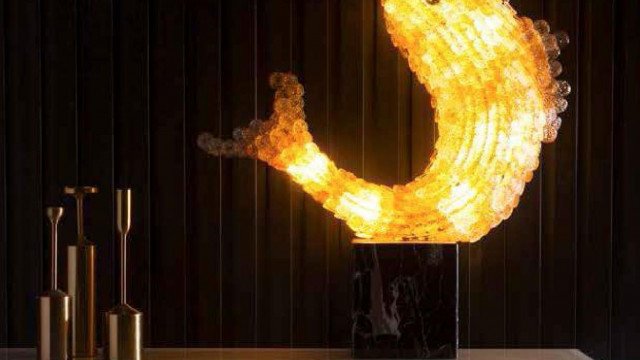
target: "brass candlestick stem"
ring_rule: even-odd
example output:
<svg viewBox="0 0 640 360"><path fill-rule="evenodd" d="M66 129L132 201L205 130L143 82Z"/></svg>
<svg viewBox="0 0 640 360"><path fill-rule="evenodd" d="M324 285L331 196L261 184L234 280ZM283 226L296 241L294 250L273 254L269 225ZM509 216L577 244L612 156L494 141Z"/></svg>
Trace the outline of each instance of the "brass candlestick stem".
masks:
<svg viewBox="0 0 640 360"><path fill-rule="evenodd" d="M143 331L142 326L143 314L127 304L127 240L131 227L132 193L131 189L117 189L116 194L116 202L117 208L116 219L117 227L120 237L120 303L105 314L105 327L104 336L106 360L142 360L142 345Z"/></svg>
<svg viewBox="0 0 640 360"><path fill-rule="evenodd" d="M47 218L49 219L50 227L50 244L51 258L50 271L51 281L50 285L52 290L57 290L58 288L57 282L58 274L58 263L57 265L58 252L57 248L58 244L58 225L60 221L64 214L64 209L61 207L48 207L46 210Z"/></svg>
<svg viewBox="0 0 640 360"><path fill-rule="evenodd" d="M98 192L97 187L65 187L64 192L68 195L73 196L76 200L77 232L77 244L68 247L68 290L72 300L71 357L93 357L97 355L95 330L96 326L95 319L95 270L96 246L86 239L84 231L84 197Z"/></svg>
<svg viewBox="0 0 640 360"><path fill-rule="evenodd" d="M40 360L66 360L68 357L68 343L70 303L70 297L65 293L59 290L57 286L57 259L58 255L57 248L57 226L64 213L64 209L60 207L47 207L46 213L50 223L50 233L51 263L50 271L51 281L50 290L41 295L38 300L39 304L38 319L38 335L37 358Z"/></svg>
<svg viewBox="0 0 640 360"><path fill-rule="evenodd" d="M127 240L131 227L132 193L131 189L118 189L116 192L117 218L116 223L120 238L120 267L121 271L120 276L120 301L123 305L127 303Z"/></svg>

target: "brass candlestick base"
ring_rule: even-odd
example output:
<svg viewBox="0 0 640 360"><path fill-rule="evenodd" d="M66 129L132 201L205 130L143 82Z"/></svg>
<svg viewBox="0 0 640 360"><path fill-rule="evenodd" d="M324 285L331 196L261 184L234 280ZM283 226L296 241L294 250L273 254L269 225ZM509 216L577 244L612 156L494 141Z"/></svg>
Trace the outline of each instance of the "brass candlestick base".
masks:
<svg viewBox="0 0 640 360"><path fill-rule="evenodd" d="M71 355L73 357L88 358L97 356L97 348L95 342L96 337L95 306L95 294L96 290L95 277L96 246L87 242L76 245L68 246L67 250L68 258L67 268L68 290L72 298Z"/></svg>
<svg viewBox="0 0 640 360"><path fill-rule="evenodd" d="M38 328L37 360L68 360L68 351L70 308L70 297L64 292L57 290L50 290L39 297Z"/></svg>
<svg viewBox="0 0 640 360"><path fill-rule="evenodd" d="M126 304L120 304L105 314L105 323L106 325L104 337L105 344L104 349L105 360L142 360L143 314L130 306Z"/></svg>

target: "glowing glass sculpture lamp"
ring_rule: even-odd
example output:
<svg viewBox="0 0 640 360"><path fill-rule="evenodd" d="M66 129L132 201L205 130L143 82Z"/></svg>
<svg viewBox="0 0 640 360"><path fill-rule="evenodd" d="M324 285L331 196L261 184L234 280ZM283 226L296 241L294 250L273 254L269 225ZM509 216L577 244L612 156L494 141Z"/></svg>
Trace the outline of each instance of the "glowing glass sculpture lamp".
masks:
<svg viewBox="0 0 640 360"><path fill-rule="evenodd" d="M387 186L369 182L336 165L314 142L306 124L303 106L303 88L293 74L272 74L270 81L275 93L273 112L268 121L253 120L249 126L234 130L233 139L223 140L203 133L198 140L199 146L211 155L253 157L289 174L307 193L350 227L358 237L354 242L381 244L452 244L477 241L511 215L539 163L542 142L554 142L561 124L560 114L567 109L566 97L571 91L569 83L555 80L562 71L562 66L556 59L569 40L565 33L551 33L548 23L518 16L507 0L381 0L388 31L394 44L408 60L411 70L432 96L439 136L431 162L422 174L407 184Z"/></svg>

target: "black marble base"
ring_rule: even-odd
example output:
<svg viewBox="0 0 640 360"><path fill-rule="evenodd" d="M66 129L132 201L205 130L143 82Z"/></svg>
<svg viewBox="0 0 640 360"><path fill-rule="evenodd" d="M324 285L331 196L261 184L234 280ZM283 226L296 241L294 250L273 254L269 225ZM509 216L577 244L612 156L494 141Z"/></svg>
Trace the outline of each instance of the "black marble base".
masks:
<svg viewBox="0 0 640 360"><path fill-rule="evenodd" d="M450 359L456 358L458 342L458 287L457 283L458 263L458 245L429 245L425 244L385 245L354 244L354 266L353 283L354 287L352 343L352 354L354 358Z"/></svg>

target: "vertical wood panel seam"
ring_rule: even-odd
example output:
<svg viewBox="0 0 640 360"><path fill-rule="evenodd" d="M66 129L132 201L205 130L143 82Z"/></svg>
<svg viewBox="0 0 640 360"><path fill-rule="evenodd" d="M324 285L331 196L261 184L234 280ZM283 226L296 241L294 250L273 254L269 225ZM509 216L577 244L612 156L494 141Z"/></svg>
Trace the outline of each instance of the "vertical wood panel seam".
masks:
<svg viewBox="0 0 640 360"><path fill-rule="evenodd" d="M539 191L538 208L538 285L538 293L537 314L538 320L536 325L537 327L538 349L542 348L542 330L543 326L542 319L543 298L542 293L543 289L542 280L543 269L542 250L542 242L543 220L542 222L543 215L542 211L543 207L543 191L544 179L543 174L544 170L542 166L539 171L540 180L538 190Z"/></svg>
<svg viewBox="0 0 640 360"><path fill-rule="evenodd" d="M540 180L538 188L539 195L538 204L538 285L538 293L537 314L538 320L536 326L537 328L538 348L542 348L542 333L543 325L542 321L543 299L543 286L542 281L543 273L542 246L543 241L542 237L543 227L543 201L544 171L544 167L540 165L539 174Z"/></svg>
<svg viewBox="0 0 640 360"><path fill-rule="evenodd" d="M327 220L327 214L323 212L325 232L324 236L325 244L325 275L324 302L324 312L323 330L324 337L323 341L326 348L330 348L330 339L331 337L329 333L330 329L330 301L329 297L330 277L330 244L329 242L331 238L329 228L329 224ZM330 145L329 133L330 135L329 114L331 110L330 91L330 72L331 68L330 55L330 50L332 45L332 41L330 27L330 0L325 0L325 35L326 39L325 56L325 65L326 63L325 76L326 80L325 87L325 95L326 99L325 108L325 135L326 143Z"/></svg>
<svg viewBox="0 0 640 360"><path fill-rule="evenodd" d="M45 75L44 66L44 53L43 49L44 35L44 20L42 0L37 0L38 14L39 37L38 50L38 66L39 72L38 91L40 99L40 105L38 111L38 124L39 128L38 131L40 139L38 145L38 153L40 160L39 167L40 179L39 183L40 189L37 199L39 199L41 206L41 211L44 200L44 192L41 190L44 186L44 175L43 154L44 149L42 144L43 140L43 114L44 84L43 84ZM38 254L38 258L41 266L38 271L38 288L40 291L43 287L42 279L47 277L44 273L44 266L42 266L44 262L44 239L41 235L39 239L40 245L37 250ZM41 218L37 217L36 224L42 224L43 222Z"/></svg>
<svg viewBox="0 0 640 360"><path fill-rule="evenodd" d="M615 136L615 109L616 101L615 92L617 68L616 63L616 55L615 50L617 45L616 36L616 18L617 0L612 0L611 5L612 14L611 17L611 41L613 50L610 55L611 65L611 90L610 99L611 103L610 116L610 150L611 154L610 175L610 188L609 199L610 203L609 243L609 261L608 278L609 282L608 291L608 342L607 342L609 359L612 359L612 343L613 339L612 335L613 299L613 271L614 225L615 185L614 179L615 157L615 148L614 144Z"/></svg>
<svg viewBox="0 0 640 360"><path fill-rule="evenodd" d="M117 109L122 107L120 100L116 94L118 93L116 83L121 83L117 78L116 70L118 74L122 71L120 66L116 66L116 61L119 57L119 48L115 44L120 41L120 27L121 23L118 18L118 17L122 11L121 0L111 0L111 27L112 31L111 42L111 50L112 93L111 91L112 99L113 137L114 141L112 142L113 156L112 156L114 165L116 161L115 150L115 137L116 139L115 128L116 118L122 118L124 111L120 110L116 113ZM114 166L114 181L113 183L114 187L129 186L125 184L115 184L115 165ZM115 195L114 197L114 220L115 218ZM114 268L119 267L117 264ZM119 299L119 298L116 294L116 298Z"/></svg>
<svg viewBox="0 0 640 360"><path fill-rule="evenodd" d="M116 55L117 47L115 46L118 33L116 27L117 23L116 16L116 7L115 3L120 0L110 0L111 12L111 28L110 45L111 49L110 53L111 71L111 173L111 195L112 217L115 221L116 212L115 195L115 187L125 186L125 184L116 184L115 180L116 160L116 116L122 117L123 113L116 114L116 108L122 104L115 104L119 101L116 95L116 65L114 60L118 58ZM113 257L113 262L110 271L114 279L118 279L117 272L119 273L119 267L118 265L121 260L119 256L119 244L114 233L110 240ZM112 282L111 300L110 304L118 303L120 298L119 284L119 280L116 280Z"/></svg>
<svg viewBox="0 0 640 360"><path fill-rule="evenodd" d="M182 139L183 143L182 150L182 211L183 233L183 242L182 246L183 256L182 266L183 278L183 336L182 343L186 348L188 339L188 301L187 288L188 280L187 271L188 237L187 214L187 171L187 162L186 149L188 145L186 132L187 114L187 108L186 95L188 84L188 79L186 71L187 32L187 22L188 22L186 2L182 2L182 32L182 101Z"/></svg>
<svg viewBox="0 0 640 360"><path fill-rule="evenodd" d="M37 141L38 151L37 157L39 174L42 179L43 172L43 140L43 111L42 100L43 62L42 60L43 56L42 42L43 44L42 27L43 16L42 9L42 0L37 0L37 6L39 33L38 43L37 45L39 54L38 59L39 78L37 82L40 88L39 91L38 108L37 112L38 116L38 137ZM38 212L36 215L37 232L39 241L39 245L37 251L39 261L37 265L37 274L36 279L37 289L38 293L42 287L44 272L43 260L44 254L43 247L44 243L43 234L43 222L39 217L43 212L43 190L42 180L38 184L37 194L38 204L37 203Z"/></svg>
<svg viewBox="0 0 640 360"><path fill-rule="evenodd" d="M149 0L146 7L146 22L147 26L146 43L146 62L145 66L146 76L146 111L145 127L146 135L146 145L147 149L146 160L146 199L147 203L146 220L146 233L149 238L147 245L147 254L151 258L151 245L153 237L151 233L151 144L151 97L150 74L150 45L151 37L150 10L151 5ZM152 341L151 334L152 320L151 316L152 310L152 304L151 302L152 292L150 288L147 292L147 308L148 314L146 322L149 330L149 334L146 339L150 344ZM152 284L151 267L152 262L150 258L147 262L147 273L148 283Z"/></svg>
<svg viewBox="0 0 640 360"><path fill-rule="evenodd" d="M361 176L364 180L365 176L365 145L366 141L365 136L365 118L366 114L365 93L366 93L365 88L365 68L366 64L365 60L366 56L365 49L365 26L366 16L364 4L364 1L361 1L361 54L361 59L362 63L361 70L361 110L362 114L361 123L362 127L361 132L361 137L362 141L361 148Z"/></svg>
<svg viewBox="0 0 640 360"><path fill-rule="evenodd" d="M538 319L537 328L538 348L542 348L542 339L543 325L542 321L543 295L542 296L543 288L542 280L543 276L543 231L543 204L544 174L544 168L541 164L539 174L540 178L538 200L538 305L537 313ZM541 0L540 3L541 11L540 9L541 19L546 19L545 8L545 0Z"/></svg>
<svg viewBox="0 0 640 360"><path fill-rule="evenodd" d="M152 35L151 12L152 14L152 0L147 1L147 65L146 67L147 75L147 135L148 139L147 144L147 187L148 211L147 215L148 233L151 239L155 238L152 223L153 214L152 209L153 201L151 196L152 192L152 182L151 180L153 167L152 164L152 146L153 138L151 133L152 113L152 107L153 99L151 95L151 87L152 83L151 79L152 65L151 57ZM148 337L149 343L153 344L154 342L152 327L153 323L152 312L152 292L150 288L148 292L148 324L150 333ZM153 283L153 276L152 272L153 262L153 257L150 239L148 247L150 259L148 263L148 280L149 284Z"/></svg>
<svg viewBox="0 0 640 360"><path fill-rule="evenodd" d="M115 53L116 49L115 45L115 17L114 2L118 0L110 0L109 2L111 13L110 55L111 77L110 75L111 97L111 150L110 165L111 169L110 174L111 179L110 184L111 188L109 192L111 196L110 200L112 213L110 218L115 219L115 211L116 207L115 202L115 166L116 152L115 148L116 144L115 140L116 136L115 115L116 117L115 108L116 99L115 92L115 60L116 58ZM114 274L117 267L113 265L117 263L119 257L115 254L118 254L118 242L114 240L115 236L114 222L112 220L110 231L111 235L109 240L111 244L112 252L112 268L111 273ZM118 281L111 281L111 303L114 304L119 297L119 286Z"/></svg>
<svg viewBox="0 0 640 360"><path fill-rule="evenodd" d="M616 107L618 99L616 88L618 84L619 69L617 61L616 50L619 40L618 35L618 14L619 0L612 0L612 46L613 50L611 54L612 59L612 82L611 86L612 90L611 109L611 136L610 143L612 160L610 178L611 190L610 194L611 220L610 224L611 238L610 260L609 279L610 284L609 315L609 357L613 360L613 338L614 330L613 318L614 296L613 292L614 284L614 258L615 226L615 203L616 184L615 180L616 159L617 153L615 145L616 121Z"/></svg>
<svg viewBox="0 0 640 360"><path fill-rule="evenodd" d="M3 172L1 176L3 197L2 209L3 207L2 220L4 225L2 229L2 235L4 240L2 249L0 249L4 260L2 265L4 268L5 279L3 279L3 292L5 299L3 304L5 317L2 321L0 332L0 338L4 339L4 345L8 347L8 282L6 279L8 272L8 255L8 251L7 208L7 174L6 170L7 152L8 146L6 145L7 139L7 113L6 109L7 105L6 86L6 28L6 2L2 0L2 43L1 47L2 55L2 77L1 81L2 101L3 106L2 109L3 133L1 134L3 138L2 145L2 160Z"/></svg>
<svg viewBox="0 0 640 360"><path fill-rule="evenodd" d="M505 226L502 232L503 254L504 261L503 262L503 320L503 335L502 339L503 343L503 348L507 348L507 342L508 344L507 335L507 327L508 329L507 320L507 313L508 315L507 306L507 301L508 297L507 292L508 287L507 282L507 263L506 259L507 255L507 231Z"/></svg>
<svg viewBox="0 0 640 360"><path fill-rule="evenodd" d="M542 322L543 306L543 286L542 282L543 276L543 219L543 200L545 179L544 178L544 167L541 163L540 167L540 171L538 175L540 179L538 191L538 256L538 306L537 312L538 320L537 326L538 348L542 348L543 320ZM546 19L545 8L545 0L541 0L541 9L542 19ZM540 155L542 158L542 151Z"/></svg>
<svg viewBox="0 0 640 360"><path fill-rule="evenodd" d="M589 211L591 194L588 192L590 165L588 162L590 154L591 142L592 122L593 118L592 113L585 102L589 100L593 92L592 88L593 82L592 76L588 74L593 68L592 49L592 30L590 24L591 20L589 16L592 12L592 5L588 2L584 2L584 10L581 9L581 14L583 18L580 25L585 34L584 49L580 48L580 55L584 55L584 70L587 74L584 77L584 97L579 99L580 107L585 106L584 138L583 144L585 155L579 154L587 160L582 166L586 175L582 180L583 185L580 192L580 199L582 204L586 209L580 213L580 227L581 233L584 237L581 242L582 245L589 245L589 229L588 222L590 219ZM581 335L586 335L585 327L586 325L582 317L584 309L580 307L581 315L580 327ZM584 259L579 258L579 269L584 268ZM581 277L579 285L581 292L585 291L583 282ZM586 302L584 296L580 305L586 307ZM585 256L589 246L584 246ZM585 339L582 345L586 348L587 344ZM578 78L582 78L583 74L581 71ZM584 278L587 274L582 274ZM581 4L584 1L580 0Z"/></svg>
<svg viewBox="0 0 640 360"><path fill-rule="evenodd" d="M396 64L395 68L396 82L396 147L396 183L402 183L401 176L401 150L402 136L401 132L400 115L400 100L401 96L400 83L399 75L401 71L401 67L400 63L402 56L397 50L395 56Z"/></svg>
<svg viewBox="0 0 640 360"><path fill-rule="evenodd" d="M257 346L258 340L258 295L259 291L258 288L259 284L258 263L258 202L259 198L258 193L258 159L253 159L254 183L254 265L254 297L253 301L254 311L254 346ZM254 69L254 85L254 119L258 118L258 49L258 32L257 28L258 24L258 8L257 4L258 0L254 0L253 4L254 20L253 26L254 46L254 61L253 65Z"/></svg>
<svg viewBox="0 0 640 360"><path fill-rule="evenodd" d="M75 101L75 136L76 176L76 185L79 184L81 175L80 164L80 113L81 99L83 98L81 90L82 78L81 74L83 69L83 65L81 53L81 49L83 36L82 27L83 22L80 15L80 0L75 0L74 12L75 22L75 45L76 67L76 75L75 82L76 80Z"/></svg>
<svg viewBox="0 0 640 360"><path fill-rule="evenodd" d="M39 123L40 129L39 128L40 138L39 144L40 164L40 190L39 198L42 204L44 204L44 191L42 191L45 185L43 157L44 152L43 143L44 136L43 117L44 86L45 70L44 66L45 62L45 55L43 50L44 36L45 33L44 28L44 6L41 0L38 1L40 34L39 51L39 64L40 78L38 83L39 87L40 104L39 115L40 119ZM44 236L40 236L39 256L41 264L44 264L45 258L44 248L45 244ZM39 282L40 290L44 289L43 279L46 279L45 266L43 265L40 270L41 279ZM35 217L41 223L43 223L42 218Z"/></svg>
<svg viewBox="0 0 640 360"><path fill-rule="evenodd" d="M295 269L293 249L294 244L293 233L293 184L289 182L289 218L289 240L290 258L289 260L290 264L289 268L290 286L290 335L289 344L290 348L294 348L294 330L295 324L294 311L295 313L294 304L294 273Z"/></svg>
<svg viewBox="0 0 640 360"><path fill-rule="evenodd" d="M468 249L467 260L467 274L468 278L467 283L467 336L467 343L469 349L472 345L471 335L472 331L472 321L471 314L472 310L471 293L472 284L471 267L471 255L472 247L471 243L467 243L466 245ZM506 333L506 324L504 321L505 317L503 315L503 327ZM503 311L506 312L506 307L503 307ZM503 293L503 299L507 296Z"/></svg>
<svg viewBox="0 0 640 360"><path fill-rule="evenodd" d="M293 190L291 181L289 181L289 252L290 250L289 259L289 287L290 291L289 298L290 315L289 325L290 329L289 330L290 334L289 343L291 349L294 345L294 337L293 333L294 325L294 290L293 281L294 277L293 275L294 267L293 244ZM293 43L294 35L293 24L294 0L289 0L289 60L290 72L293 72L294 68L293 51L294 47Z"/></svg>
<svg viewBox="0 0 640 360"><path fill-rule="evenodd" d="M575 104L573 105L575 113L574 122L575 120L574 161L574 188L573 192L574 212L573 216L574 220L574 265L574 286L573 313L574 311L573 320L573 347L578 348L578 262L579 240L579 217L578 213L579 205L579 165L580 125L580 108L579 103L581 88L580 83L580 76L581 62L580 58L581 36L580 26L581 22L581 0L575 0L576 4L575 27L574 29L576 41L575 52L576 66L575 75Z"/></svg>
<svg viewBox="0 0 640 360"><path fill-rule="evenodd" d="M78 0L75 0L73 8L73 15L75 28L74 41L75 72L75 82L74 99L75 103L74 110L74 126L75 166L74 170L75 182L77 185L79 181L79 165L80 161L79 146L79 112L78 108L80 103L79 100L79 90L80 78L79 73L81 69L80 64L79 49L78 49L80 42L80 21L78 15Z"/></svg>
<svg viewBox="0 0 640 360"><path fill-rule="evenodd" d="M219 202L218 206L219 208L218 220L219 224L218 239L219 261L218 269L219 273L219 310L219 343L221 347L223 343L223 320L222 322L223 306L223 259L222 243L223 235L223 188L223 176L222 155L218 155L219 192L218 196ZM222 28L222 1L218 1L218 6L218 78L218 92L217 96L218 100L218 114L219 118L218 127L218 137L222 138L222 126L223 122L222 111Z"/></svg>

